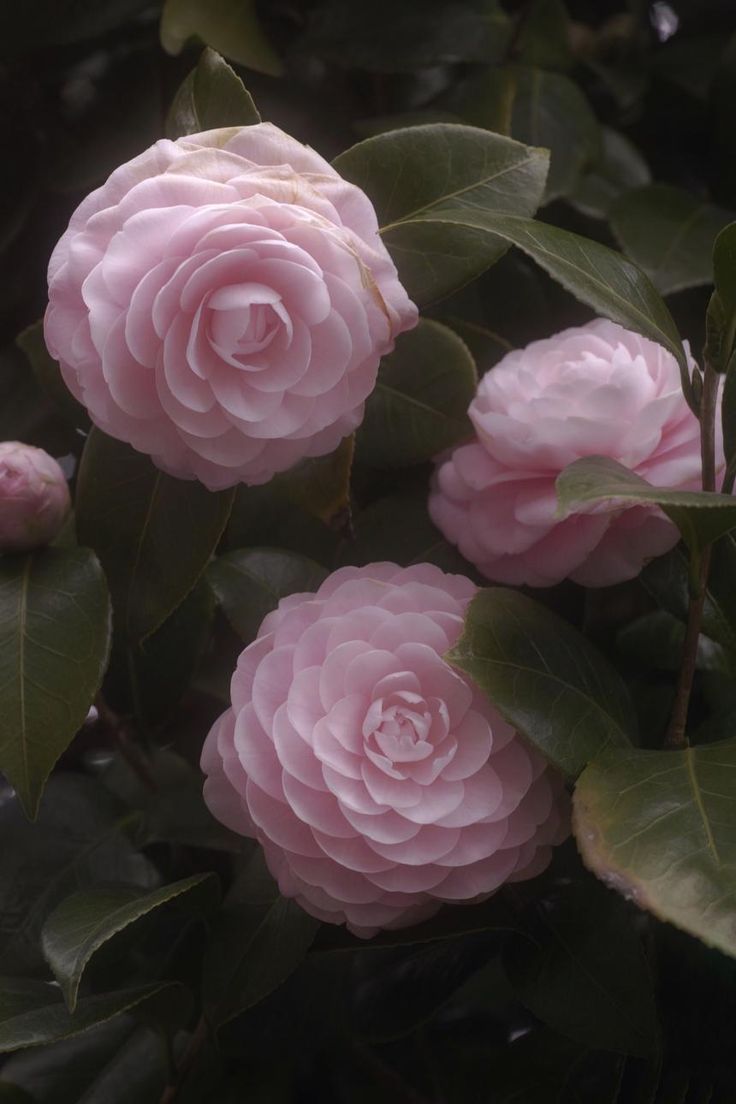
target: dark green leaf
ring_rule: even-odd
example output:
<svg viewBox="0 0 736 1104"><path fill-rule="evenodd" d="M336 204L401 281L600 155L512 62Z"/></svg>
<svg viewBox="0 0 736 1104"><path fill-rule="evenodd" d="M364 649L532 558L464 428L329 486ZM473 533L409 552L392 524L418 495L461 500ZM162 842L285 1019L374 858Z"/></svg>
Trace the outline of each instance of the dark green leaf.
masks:
<svg viewBox="0 0 736 1104"><path fill-rule="evenodd" d="M141 834L147 843L167 842L186 846L237 852L242 851L243 839L220 824L210 813L202 797L202 774L171 749L153 748L149 754L147 762L150 783L146 785L125 760L118 758L111 763L102 776L103 784L129 806L141 811Z"/></svg>
<svg viewBox="0 0 736 1104"><path fill-rule="evenodd" d="M703 632L712 640L720 644L732 655L736 655L736 591L732 583L736 575L736 544L733 537L726 536L714 544L711 554L711 564L706 589L702 623ZM660 605L684 623L687 619L689 596L689 586L688 559L682 548L676 548L666 556L656 559L645 567L640 577L644 586Z"/></svg>
<svg viewBox="0 0 736 1104"><path fill-rule="evenodd" d="M642 668L652 667L656 669L679 671L682 661L685 637L685 624L675 616L664 610L656 610L631 621L617 635L617 645L622 654ZM715 670L727 675L734 674L733 665L721 645L702 634L699 638L696 654L696 667L700 670Z"/></svg>
<svg viewBox="0 0 736 1104"><path fill-rule="evenodd" d="M274 486L275 480L267 485L255 487L240 486L237 491L231 517L222 541L222 548L230 551L252 546L263 546L285 549L305 555L321 564L332 566L340 537L336 531L327 527L323 522L292 502Z"/></svg>
<svg viewBox="0 0 736 1104"><path fill-rule="evenodd" d="M256 71L279 77L283 71L282 63L263 32L257 13L255 0L207 0L206 4L198 0L166 0L161 20L161 43L168 53L179 54L189 39L196 38L232 60Z"/></svg>
<svg viewBox="0 0 736 1104"><path fill-rule="evenodd" d="M63 415L69 420L72 425L86 429L89 425L89 419L83 406L74 398L62 379L58 362L51 357L46 347L43 331L43 320L39 320L26 328L16 337L16 342L25 355L40 386Z"/></svg>
<svg viewBox="0 0 736 1104"><path fill-rule="evenodd" d="M575 208L588 216L596 218L607 218L614 201L622 194L650 183L651 177L648 166L641 154L625 135L609 127L601 127L602 149L600 158L582 178L576 190L568 199Z"/></svg>
<svg viewBox="0 0 736 1104"><path fill-rule="evenodd" d="M276 608L281 598L294 593L316 591L327 575L327 571L313 561L296 553L272 549L253 548L226 554L216 559L208 569L207 578L233 627L247 644L254 640L264 616Z"/></svg>
<svg viewBox="0 0 736 1104"><path fill-rule="evenodd" d="M736 500L731 496L709 492L675 491L654 487L641 477L610 458L593 456L577 460L566 468L557 479L556 485L561 511L573 512L583 506L612 499L623 504L650 504L660 506L679 528L687 544L696 551L736 528Z"/></svg>
<svg viewBox="0 0 736 1104"><path fill-rule="evenodd" d="M174 138L224 127L238 127L261 123L261 118L252 98L235 72L214 50L206 48L197 65L182 83L172 103L167 119L167 136Z"/></svg>
<svg viewBox="0 0 736 1104"><path fill-rule="evenodd" d="M665 304L645 274L618 253L599 243L562 229L526 218L484 213L478 226L497 233L532 257L544 270L577 298L600 314L651 339L669 350L678 361L683 377L688 373L688 366L676 326Z"/></svg>
<svg viewBox="0 0 736 1104"><path fill-rule="evenodd" d="M514 65L486 70L471 82L459 107L460 113L469 123L506 134L530 146L541 146L550 150L551 158L545 193L545 201L572 194L578 186L582 173L600 157L601 135L596 119L585 97L577 85L565 76L538 68Z"/></svg>
<svg viewBox="0 0 736 1104"><path fill-rule="evenodd" d="M566 70L572 66L574 59L571 47L571 40L568 14L563 0L533 0L522 23L516 44L516 50L522 63L532 66L539 66L544 69L555 69Z"/></svg>
<svg viewBox="0 0 736 1104"><path fill-rule="evenodd" d="M102 995L87 997L80 1001L74 1013L68 1011L57 988L48 983L4 977L0 985L0 1054L69 1038L133 1009L143 1011L143 1006L182 1001L186 991L179 985L155 984Z"/></svg>
<svg viewBox="0 0 736 1104"><path fill-rule="evenodd" d="M551 899L534 903L527 912L523 929L511 937L504 950L504 966L520 999L543 1023L564 1035L593 1048L647 1056L656 1050L658 1030L652 979L632 912L621 899L597 885L587 883L558 890Z"/></svg>
<svg viewBox="0 0 736 1104"><path fill-rule="evenodd" d="M34 818L49 772L83 723L100 684L109 653L110 629L109 597L100 565L89 549L45 549L39 552L0 559L0 767L14 786L28 816Z"/></svg>
<svg viewBox="0 0 736 1104"><path fill-rule="evenodd" d="M649 911L732 956L736 954L736 742L731 741L674 751L609 750L588 766L579 779L574 796L574 827L579 848L587 866L602 880Z"/></svg>
<svg viewBox="0 0 736 1104"><path fill-rule="evenodd" d="M110 707L120 714L134 716L143 727L155 726L166 720L191 684L200 659L209 639L215 607L213 595L202 577L183 602L159 628L144 640L137 644L118 639L114 641L110 666L104 687L105 698Z"/></svg>
<svg viewBox="0 0 736 1104"><path fill-rule="evenodd" d="M515 591L499 588L482 589L467 609L464 632L447 657L452 664L472 677L506 719L567 774L576 776L590 759L608 746L626 747L635 729L634 711L625 686L617 673L578 631L541 605Z"/></svg>
<svg viewBox="0 0 736 1104"><path fill-rule="evenodd" d="M70 1012L76 1009L80 981L90 960L101 947L125 928L162 906L174 902L194 916L204 915L216 904L218 897L218 883L215 874L200 874L166 885L148 893L140 893L129 887L117 887L82 891L64 899L46 919L41 936L43 953L59 984Z"/></svg>
<svg viewBox="0 0 736 1104"><path fill-rule="evenodd" d="M76 513L79 540L93 547L100 557L112 594L116 631L135 643L155 631L185 599L204 570L229 518L234 492L209 493L200 483L175 479L159 471L146 456L94 429L86 444L77 480Z"/></svg>
<svg viewBox="0 0 736 1104"><path fill-rule="evenodd" d="M294 901L281 897L266 868L260 850L255 851L226 899L225 904L212 929L204 966L204 998L209 1020L215 1027L219 1027L260 1001L280 985L301 964L320 924L303 911Z"/></svg>
<svg viewBox="0 0 736 1104"><path fill-rule="evenodd" d="M399 337L395 350L381 362L376 388L367 400L364 420L356 436L356 458L360 462L380 468L405 466L429 461L438 453L473 434L466 411L475 394L477 379L474 361L463 341L443 324L422 319L417 328Z"/></svg>
<svg viewBox="0 0 736 1104"><path fill-rule="evenodd" d="M710 301L707 314L707 337L705 358L717 370L723 372L732 367L732 358L736 336L736 223L731 223L718 234L713 247L712 267L715 289ZM724 396L724 424L732 417L730 396L727 404Z"/></svg>
<svg viewBox="0 0 736 1104"><path fill-rule="evenodd" d="M303 461L282 475L276 476L270 485L273 492L282 496L294 505L328 525L337 529L341 528L350 517L350 481L354 449L354 436L350 435L343 440L335 451L325 456Z"/></svg>
<svg viewBox="0 0 736 1104"><path fill-rule="evenodd" d="M542 199L548 162L547 151L529 148L506 137L476 128L449 124L435 124L388 132L365 140L341 154L334 162L338 172L367 192L376 207L384 241L395 260L403 282L412 298L421 305L447 294L488 268L507 248L484 222L493 213L532 215Z"/></svg>
<svg viewBox="0 0 736 1104"><path fill-rule="evenodd" d="M46 970L40 949L40 932L46 916L66 896L74 891L110 881L146 889L156 886L158 876L149 861L135 850L124 833L140 819L135 813L122 817L119 804L97 783L81 775L62 773L51 778L42 800L37 821L31 825L24 817L17 802L5 799L0 806L0 836L4 842L0 854L0 970L5 974L31 974Z"/></svg>
<svg viewBox="0 0 736 1104"><path fill-rule="evenodd" d="M659 291L664 294L711 283L713 278L713 244L719 233L732 219L732 213L702 200L679 188L662 184L652 184L625 193L614 202L610 211L610 223L623 252L645 272Z"/></svg>
<svg viewBox="0 0 736 1104"><path fill-rule="evenodd" d="M421 498L405 494L379 499L356 516L354 520L352 538L345 540L340 550L339 560L341 564L354 564L363 565L387 559L402 566L427 562L435 564L446 572L467 574L473 570L453 545L449 544L429 518L426 505L426 492L424 488Z"/></svg>

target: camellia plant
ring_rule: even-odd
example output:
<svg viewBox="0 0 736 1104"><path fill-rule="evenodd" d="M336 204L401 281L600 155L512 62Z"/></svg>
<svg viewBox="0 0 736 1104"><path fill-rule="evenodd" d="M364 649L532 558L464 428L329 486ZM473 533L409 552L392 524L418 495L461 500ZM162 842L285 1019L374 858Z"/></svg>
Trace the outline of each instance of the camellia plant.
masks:
<svg viewBox="0 0 736 1104"><path fill-rule="evenodd" d="M736 737L736 497L736 186L731 149L736 21L727 4L599 4L557 0L374 3L130 0L125 3L25 5L8 40L7 85L34 89L19 113L32 154L7 171L11 212L0 234L10 304L0 389L0 1099L23 1104L226 1104L231 1101L420 1104L729 1104L736 1099Z"/></svg>

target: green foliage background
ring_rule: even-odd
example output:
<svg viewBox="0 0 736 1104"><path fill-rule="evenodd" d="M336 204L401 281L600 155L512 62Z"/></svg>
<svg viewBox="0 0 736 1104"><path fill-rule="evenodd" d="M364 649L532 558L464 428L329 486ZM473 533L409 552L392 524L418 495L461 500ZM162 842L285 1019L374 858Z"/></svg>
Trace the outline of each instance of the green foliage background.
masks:
<svg viewBox="0 0 736 1104"><path fill-rule="evenodd" d="M278 895L257 851L215 822L204 807L197 763L205 732L223 707L235 658L282 595L314 588L336 566L389 559L476 574L432 526L424 506L432 456L468 435L466 409L477 379L511 349L602 313L661 342L680 360L687 399L697 406L701 379L688 379L682 339L726 377L723 427L732 483L735 469L736 193L736 14L729 0L507 0L33 0L0 7L0 97L4 155L0 186L0 439L22 439L63 457L73 481L75 517L51 550L0 560L0 838L0 1102L104 1104L362 1104L729 1104L736 1099L736 689L736 506L715 494L662 494L613 464L581 460L558 483L563 506L613 497L658 502L680 527L684 542L631 583L592 593L570 584L531 594L489 586L474 602L451 661L474 677L515 725L567 774L575 800L575 833L545 874L473 908L446 908L428 924L364 942L315 921ZM303 465L265 487L215 495L158 473L144 457L95 430L63 386L40 336L47 259L77 203L114 168L160 137L258 121L259 114L316 148L371 195L393 257L424 318L384 362L361 429L332 456ZM661 750L675 691L692 580L714 540L685 748Z"/></svg>

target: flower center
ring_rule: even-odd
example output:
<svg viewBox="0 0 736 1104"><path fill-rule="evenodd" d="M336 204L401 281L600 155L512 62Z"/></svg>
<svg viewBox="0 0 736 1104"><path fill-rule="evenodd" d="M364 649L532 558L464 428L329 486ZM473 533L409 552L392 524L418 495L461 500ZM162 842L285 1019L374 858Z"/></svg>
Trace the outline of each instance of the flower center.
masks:
<svg viewBox="0 0 736 1104"><path fill-rule="evenodd" d="M244 360L264 350L281 330L286 330L287 344L291 339L293 329L291 319L278 293L264 285L253 283L243 283L220 288L211 294L207 303L209 310L208 336L216 350L231 360Z"/></svg>
<svg viewBox="0 0 736 1104"><path fill-rule="evenodd" d="M363 726L363 733L366 751L383 756L394 764L420 761L430 756L435 748L431 738L432 714L426 702L420 695L407 691L400 691L387 698L378 698L372 702L366 714Z"/></svg>

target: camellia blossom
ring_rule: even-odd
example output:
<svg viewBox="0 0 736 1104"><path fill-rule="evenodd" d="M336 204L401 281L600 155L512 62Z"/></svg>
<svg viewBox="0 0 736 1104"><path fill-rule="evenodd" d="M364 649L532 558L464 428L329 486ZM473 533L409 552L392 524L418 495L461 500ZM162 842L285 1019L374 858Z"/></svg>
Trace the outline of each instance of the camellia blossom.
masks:
<svg viewBox="0 0 736 1104"><path fill-rule="evenodd" d="M27 551L50 543L58 534L70 508L70 494L64 474L57 461L42 449L15 441L0 442L0 552L15 553Z"/></svg>
<svg viewBox="0 0 736 1104"><path fill-rule="evenodd" d="M577 459L593 455L609 456L656 486L695 490L701 485L700 425L683 398L677 360L661 346L608 320L597 320L509 353L483 377L468 412L478 437L440 459L429 497L430 516L445 536L488 578L513 585L552 586L567 577L588 586L605 586L636 577L646 561L671 549L679 539L678 529L656 506L625 507L615 501L594 505L560 519L554 481L563 469Z"/></svg>
<svg viewBox="0 0 736 1104"><path fill-rule="evenodd" d="M529 878L547 866L553 845L566 836L567 806L561 779L514 731L477 687L442 658L461 633L463 612L477 588L467 579L425 563L404 569L388 562L337 570L312 594L292 594L264 619L257 639L242 652L231 685L232 704L211 729L202 754L205 800L215 816L238 833L258 839L282 894L296 899L311 914L368 938L379 929L405 926L430 916L444 902L471 902L486 898L505 882Z"/></svg>
<svg viewBox="0 0 736 1104"><path fill-rule="evenodd" d="M79 206L50 260L45 336L50 353L59 360L64 380L101 429L152 457L157 466L176 477L200 479L209 489L264 482L303 458L327 454L361 423L364 401L374 387L380 358L392 349L396 335L416 325L417 312L398 280L396 269L380 239L373 205L360 189L344 180L322 157L268 123L160 141L117 171Z"/></svg>

